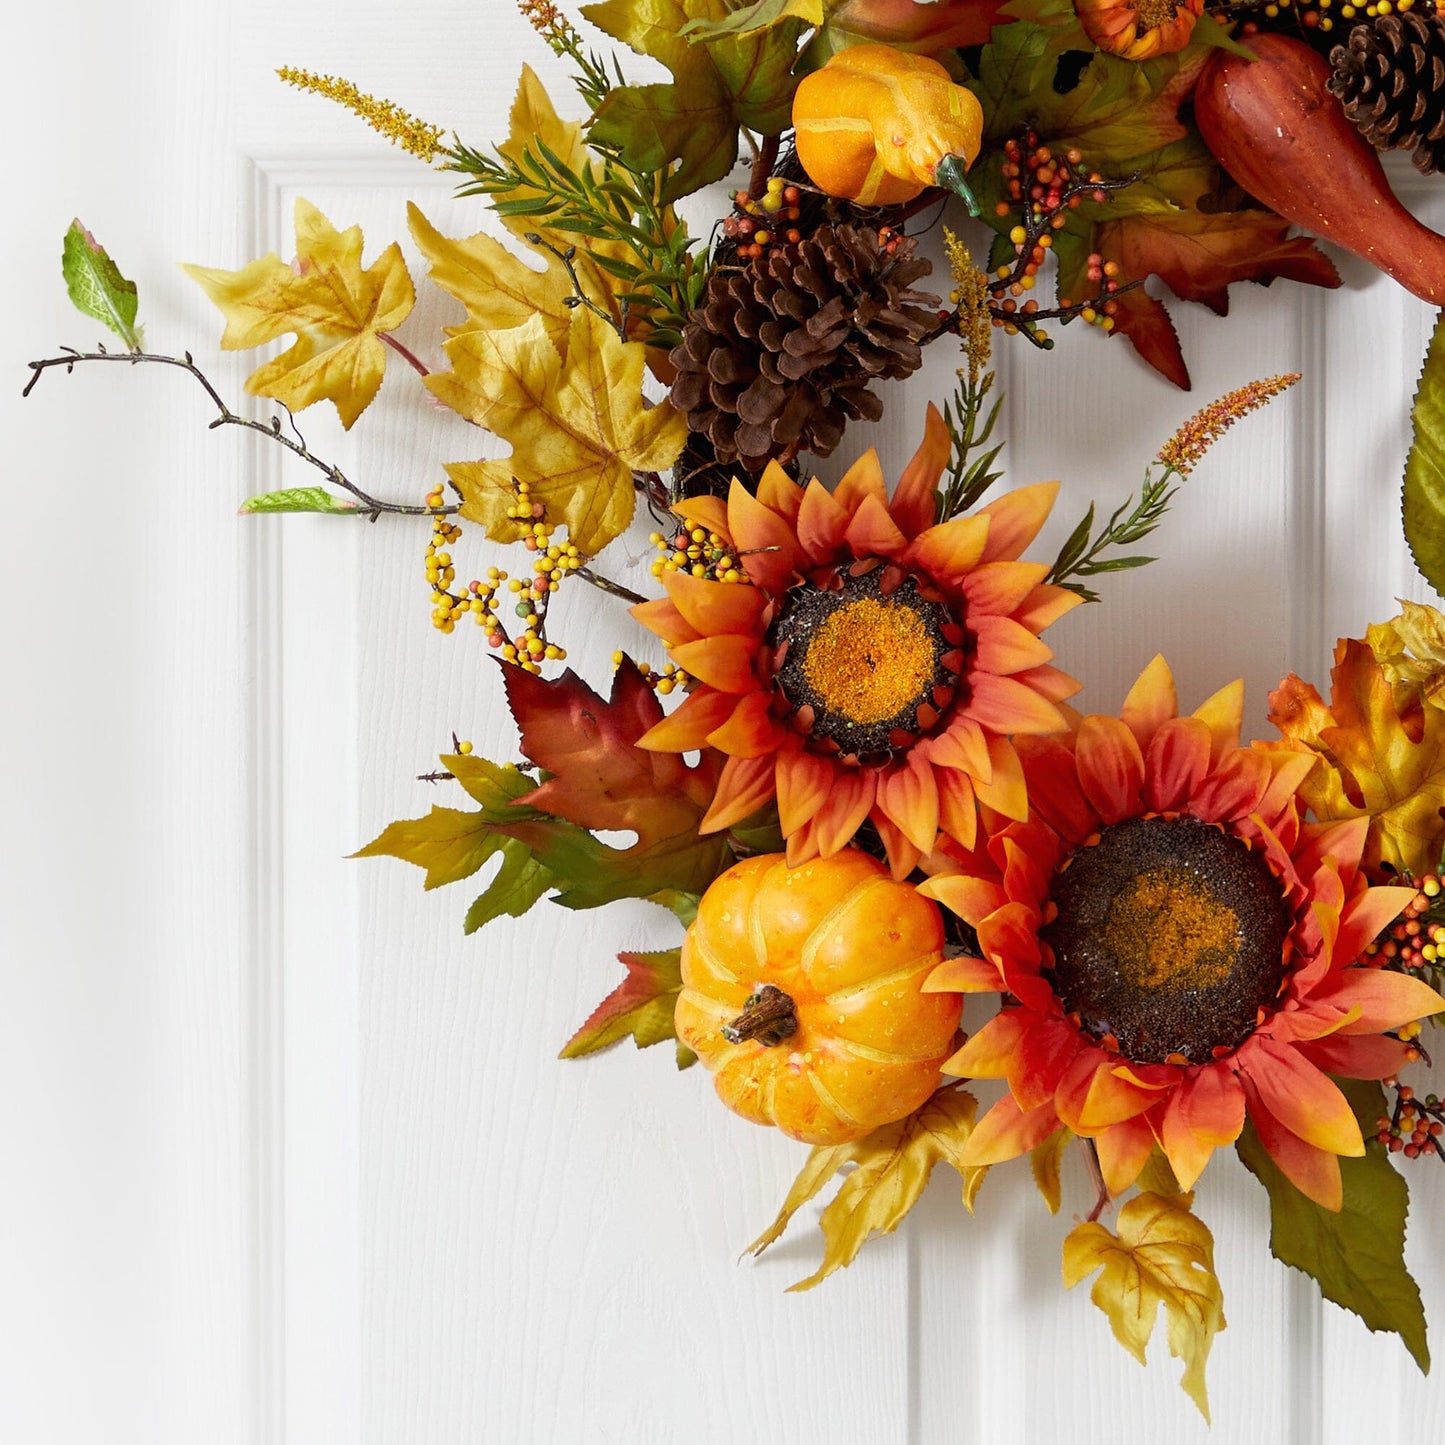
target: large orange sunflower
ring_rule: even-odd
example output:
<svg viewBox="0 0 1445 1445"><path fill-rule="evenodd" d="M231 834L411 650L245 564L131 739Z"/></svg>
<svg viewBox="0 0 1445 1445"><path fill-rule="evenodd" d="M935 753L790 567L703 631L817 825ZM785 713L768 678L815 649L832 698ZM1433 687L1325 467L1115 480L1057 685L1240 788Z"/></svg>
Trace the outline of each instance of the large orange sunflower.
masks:
<svg viewBox="0 0 1445 1445"><path fill-rule="evenodd" d="M1023 777L1010 735L1050 734L1067 726L1056 704L1077 691L1077 683L1050 665L1052 653L1037 634L1080 600L1069 590L1044 583L1048 565L1018 561L1053 507L1057 483L1016 489L973 515L935 525L934 488L949 456L950 442L939 411L930 405L924 441L889 500L878 458L870 449L831 492L815 480L801 487L774 463L764 472L756 497L735 481L728 500L701 497L676 508L688 524L718 534L747 571L741 582L717 581L680 571L663 574L667 597L633 607L633 615L665 641L672 659L697 683L682 706L639 739L645 748L682 752L710 745L728 755L703 831L729 828L776 797L790 865L837 853L870 818L883 839L895 877L903 877L933 848L939 828L972 847L979 801L1011 820L1027 816Z"/></svg>
<svg viewBox="0 0 1445 1445"><path fill-rule="evenodd" d="M1173 677L1157 658L1132 688L1120 717L1086 716L1066 738L1023 740L1019 746L1033 814L962 855L962 872L937 876L921 888L975 928L982 957L947 960L930 976L929 989L1001 992L1009 1002L945 1064L946 1073L1008 1080L1008 1089L966 1144L966 1162L987 1165L1023 1154L1064 1126L1095 1141L1106 1184L1114 1194L1132 1184L1157 1143L1184 1187L1191 1187L1216 1147L1234 1142L1249 1116L1265 1148L1299 1189L1327 1209L1342 1205L1338 1156L1364 1153L1360 1129L1345 1097L1328 1076L1384 1079L1407 1062L1407 1046L1385 1032L1445 1008L1445 1001L1420 980L1370 965L1363 949L1413 896L1413 889L1370 887L1358 869L1366 822L1302 824L1295 791L1313 760L1279 749L1239 747L1241 687L1225 688L1189 717L1177 717Z"/></svg>

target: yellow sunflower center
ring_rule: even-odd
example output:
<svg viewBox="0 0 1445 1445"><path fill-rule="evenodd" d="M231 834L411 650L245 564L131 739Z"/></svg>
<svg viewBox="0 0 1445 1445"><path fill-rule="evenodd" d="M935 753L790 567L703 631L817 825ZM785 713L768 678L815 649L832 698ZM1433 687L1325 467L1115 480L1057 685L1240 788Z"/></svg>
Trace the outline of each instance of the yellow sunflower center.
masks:
<svg viewBox="0 0 1445 1445"><path fill-rule="evenodd" d="M865 597L843 605L826 618L810 640L802 667L803 676L826 708L851 721L870 725L895 717L931 685L939 651L923 617L912 606Z"/></svg>
<svg viewBox="0 0 1445 1445"><path fill-rule="evenodd" d="M1137 30L1141 32L1168 24L1175 18L1178 8L1174 0L1143 0L1133 6L1137 19Z"/></svg>
<svg viewBox="0 0 1445 1445"><path fill-rule="evenodd" d="M930 582L881 559L868 559L817 574L794 587L784 598L769 635L779 708L814 747L849 763L880 764L933 730L957 696L965 660L963 627L943 596Z"/></svg>
<svg viewBox="0 0 1445 1445"><path fill-rule="evenodd" d="M1183 818L1133 818L1103 829L1096 843L1075 850L1056 871L1049 894L1057 915L1040 933L1053 954L1052 981L1062 1006L1093 1037L1116 1042L1123 1057L1143 1063L1174 1062L1206 1063L1239 1046L1277 999L1286 971L1286 944L1292 920L1279 884L1261 855L1218 827Z"/></svg>

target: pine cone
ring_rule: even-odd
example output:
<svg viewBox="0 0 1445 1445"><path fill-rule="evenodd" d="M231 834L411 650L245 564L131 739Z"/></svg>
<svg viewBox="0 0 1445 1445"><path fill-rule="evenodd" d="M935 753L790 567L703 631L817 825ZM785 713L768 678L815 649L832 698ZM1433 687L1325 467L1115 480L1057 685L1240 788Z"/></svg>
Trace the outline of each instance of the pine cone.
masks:
<svg viewBox="0 0 1445 1445"><path fill-rule="evenodd" d="M1346 45L1336 46L1329 56L1334 72L1327 84L1367 141L1380 150L1413 148L1412 163L1425 175L1445 166L1445 15L1414 10L1392 13L1353 27Z"/></svg>
<svg viewBox="0 0 1445 1445"><path fill-rule="evenodd" d="M796 245L775 245L746 265L717 267L669 359L678 372L670 396L693 430L708 437L719 460L757 471L770 458L790 459L804 449L825 456L838 444L848 419L880 417L883 403L869 388L875 378L905 378L922 364L921 340L935 324L938 297L911 289L913 282L932 271L928 260L913 257L913 241L856 225L824 225Z"/></svg>

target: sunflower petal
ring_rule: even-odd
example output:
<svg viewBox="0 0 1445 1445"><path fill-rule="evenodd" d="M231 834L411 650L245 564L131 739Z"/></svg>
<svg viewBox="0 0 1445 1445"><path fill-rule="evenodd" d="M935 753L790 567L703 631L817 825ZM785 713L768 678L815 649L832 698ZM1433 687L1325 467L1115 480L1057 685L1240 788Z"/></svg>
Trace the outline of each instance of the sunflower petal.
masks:
<svg viewBox="0 0 1445 1445"><path fill-rule="evenodd" d="M673 647L670 651L675 662L693 677L721 692L743 694L757 690L759 685L751 667L757 648L753 639L735 634L724 633Z"/></svg>
<svg viewBox="0 0 1445 1445"><path fill-rule="evenodd" d="M855 512L867 497L872 497L887 505L887 491L881 465L876 450L870 447L848 469L835 487L833 493L837 501L850 513Z"/></svg>
<svg viewBox="0 0 1445 1445"><path fill-rule="evenodd" d="M1220 760L1213 770L1195 790L1193 812L1206 821L1230 821L1244 818L1254 812L1267 791L1271 780L1271 771L1268 762L1259 754L1243 749L1237 749Z"/></svg>
<svg viewBox="0 0 1445 1445"><path fill-rule="evenodd" d="M755 584L771 595L777 595L788 587L803 560L802 550L788 521L764 505L735 479L730 490L727 506L733 544L749 576Z"/></svg>
<svg viewBox="0 0 1445 1445"><path fill-rule="evenodd" d="M1082 720L1076 740L1075 753L1079 784L1085 796L1104 823L1110 825L1140 813L1144 771L1144 760L1135 734L1122 720L1095 714Z"/></svg>
<svg viewBox="0 0 1445 1445"><path fill-rule="evenodd" d="M699 826L700 833L714 832L730 827L746 818L773 799L775 792L774 774L775 766L772 755L758 758L728 760L721 771L714 799Z"/></svg>
<svg viewBox="0 0 1445 1445"><path fill-rule="evenodd" d="M960 1077L987 1078L1005 1078L1017 1070L1019 1048L1026 1035L1042 1021L1021 1008L1003 1009L977 1031L948 1059L947 1072Z"/></svg>
<svg viewBox="0 0 1445 1445"><path fill-rule="evenodd" d="M1207 726L1200 719L1172 717L1165 720L1157 727L1147 745L1144 799L1149 809L1157 812L1185 810L1194 792L1207 773L1209 767L1211 739Z"/></svg>
<svg viewBox="0 0 1445 1445"><path fill-rule="evenodd" d="M724 725L738 705L738 696L718 692L710 688L700 688L688 696L674 712L665 716L637 739L637 746L653 751L668 752L689 752L704 746L710 733Z"/></svg>
<svg viewBox="0 0 1445 1445"><path fill-rule="evenodd" d="M684 571L665 573L663 579L669 598L680 615L699 638L723 633L751 636L757 632L762 613L767 605L767 598L758 588L744 583L729 583L698 578Z"/></svg>
<svg viewBox="0 0 1445 1445"><path fill-rule="evenodd" d="M1203 1068L1176 1086L1165 1107L1161 1128L1162 1144L1181 1187L1189 1190L1201 1174L1214 1148L1234 1143L1242 1130L1246 1113L1246 1096L1243 1086L1230 1068L1216 1065Z"/></svg>
<svg viewBox="0 0 1445 1445"><path fill-rule="evenodd" d="M791 523L797 518L804 489L775 461L770 461L765 468L758 485L757 493L758 501Z"/></svg>
<svg viewBox="0 0 1445 1445"><path fill-rule="evenodd" d="M1116 1196L1134 1184L1153 1150L1157 1141L1147 1114L1142 1114L1106 1128L1095 1137L1095 1144L1104 1181L1111 1194Z"/></svg>
<svg viewBox="0 0 1445 1445"><path fill-rule="evenodd" d="M686 522L690 528L700 527L717 535L727 542L731 543L726 504L723 498L713 495L706 495L684 500L673 507L672 511Z"/></svg>
<svg viewBox="0 0 1445 1445"><path fill-rule="evenodd" d="M822 484L815 479L810 481L804 492L796 524L798 538L809 560L815 564L831 560L841 547L848 524L850 514Z"/></svg>
<svg viewBox="0 0 1445 1445"><path fill-rule="evenodd" d="M988 782L978 781L974 783L974 790L980 802L1011 820L1021 821L1028 817L1028 795L1023 768L1012 742L1006 737L997 736L987 739L991 765L991 776Z"/></svg>
<svg viewBox="0 0 1445 1445"><path fill-rule="evenodd" d="M983 555L987 544L990 523L986 517L977 515L950 520L932 527L917 536L903 558L949 587L959 588Z"/></svg>
<svg viewBox="0 0 1445 1445"><path fill-rule="evenodd" d="M1244 685L1241 678L1224 686L1193 711L1193 716L1205 722L1210 730L1212 741L1211 761L1216 763L1229 751L1239 746L1243 715Z"/></svg>
<svg viewBox="0 0 1445 1445"><path fill-rule="evenodd" d="M1015 679L977 672L968 677L970 695L966 708L967 715L985 729L1001 735L1044 735L1062 731L1066 726L1065 718L1055 705Z"/></svg>
<svg viewBox="0 0 1445 1445"><path fill-rule="evenodd" d="M1162 655L1156 655L1146 666L1129 690L1119 717L1134 735L1142 751L1163 722L1178 715L1177 694L1172 672Z"/></svg>
<svg viewBox="0 0 1445 1445"><path fill-rule="evenodd" d="M1021 1110L1011 1094L1005 1094L980 1120L964 1144L958 1163L966 1167L988 1165L1004 1162L1028 1152L1049 1137L1058 1128L1058 1118L1051 1104L1046 1103L1026 1113Z"/></svg>
<svg viewBox="0 0 1445 1445"><path fill-rule="evenodd" d="M959 713L953 717L944 731L924 744L930 761L941 768L962 770L975 780L988 781L992 778L992 763L990 759L986 734L977 722Z"/></svg>
<svg viewBox="0 0 1445 1445"><path fill-rule="evenodd" d="M988 542L983 561L1016 560L1035 538L1049 516L1061 485L1054 480L1017 489L980 509L978 515L990 518Z"/></svg>
<svg viewBox="0 0 1445 1445"><path fill-rule="evenodd" d="M689 624L668 596L645 601L628 609L632 617L664 642L667 646L699 640L705 634Z"/></svg>
<svg viewBox="0 0 1445 1445"><path fill-rule="evenodd" d="M1008 901L1007 894L999 884L988 879L961 873L939 874L919 885L918 891L937 902L973 927Z"/></svg>
<svg viewBox="0 0 1445 1445"><path fill-rule="evenodd" d="M849 842L873 809L876 785L874 771L858 769L838 769L828 799L813 824L821 856L831 857Z"/></svg>
<svg viewBox="0 0 1445 1445"><path fill-rule="evenodd" d="M884 502L871 496L864 499L850 518L845 534L847 544L856 557L901 557L908 548L908 540L896 525Z"/></svg>
<svg viewBox="0 0 1445 1445"><path fill-rule="evenodd" d="M1052 665L1035 666L1015 675L1015 680L1027 686L1053 703L1061 703L1077 694L1082 689L1082 683Z"/></svg>
<svg viewBox="0 0 1445 1445"><path fill-rule="evenodd" d="M1078 1133L1089 1135L1145 1112L1157 1102L1159 1094L1120 1074L1116 1057L1097 1047L1086 1047L1078 1053L1060 1081L1055 1094L1055 1107L1061 1119Z"/></svg>
<svg viewBox="0 0 1445 1445"><path fill-rule="evenodd" d="M935 773L935 784L938 792L940 829L967 851L973 848L977 838L978 813L974 786L966 773L954 768L939 768Z"/></svg>
<svg viewBox="0 0 1445 1445"><path fill-rule="evenodd" d="M986 992L1000 992L1002 985L997 969L987 960L960 955L943 961L934 968L921 987L922 992L956 992L963 993Z"/></svg>
<svg viewBox="0 0 1445 1445"><path fill-rule="evenodd" d="M1384 887L1372 887L1357 895L1347 903L1341 916L1339 933L1335 941L1333 956L1337 966L1344 967L1358 959L1376 936L1395 920L1414 895L1414 889Z"/></svg>
<svg viewBox="0 0 1445 1445"><path fill-rule="evenodd" d="M1100 826L1100 819L1080 787L1073 750L1056 738L1031 738L1022 740L1017 749L1023 763L1032 808L1045 823L1071 845L1080 846Z"/></svg>
<svg viewBox="0 0 1445 1445"><path fill-rule="evenodd" d="M988 615L1011 616L1038 592L1049 570L1048 564L1017 561L984 562L970 570L960 583L969 616ZM1047 589L1064 593L1076 601L1083 600L1065 589ZM1043 630L1041 625L1030 630Z"/></svg>
<svg viewBox="0 0 1445 1445"><path fill-rule="evenodd" d="M932 767L912 754L904 765L885 768L879 772L874 809L884 812L921 854L932 853L938 830L939 802Z"/></svg>
<svg viewBox="0 0 1445 1445"><path fill-rule="evenodd" d="M1309 1144L1276 1120L1246 1076L1242 1079L1246 1089L1249 1116L1267 1153L1295 1187L1322 1208L1338 1213L1343 1203L1343 1184L1337 1155Z"/></svg>
<svg viewBox="0 0 1445 1445"><path fill-rule="evenodd" d="M776 766L776 787L780 826L786 838L800 830L823 809L840 770L838 766L804 748L794 748L778 754Z"/></svg>
<svg viewBox="0 0 1445 1445"><path fill-rule="evenodd" d="M1051 584L1044 584L1033 589L1020 606L1012 611L1011 615L1023 625L1036 632L1040 632L1084 602L1084 597L1068 588Z"/></svg>
<svg viewBox="0 0 1445 1445"><path fill-rule="evenodd" d="M1344 1035L1380 1033L1445 1010L1445 999L1420 978L1375 967L1350 967L1332 975L1312 992L1310 1003L1327 1004L1347 1011L1359 1008L1359 1018L1341 1027Z"/></svg>
<svg viewBox="0 0 1445 1445"><path fill-rule="evenodd" d="M916 868L923 857L932 850L932 845L927 849L920 849L879 806L875 805L869 817L884 847L891 873L895 881L902 881Z"/></svg>
<svg viewBox="0 0 1445 1445"><path fill-rule="evenodd" d="M1023 1032L1014 1051L1007 1075L1011 1092L1022 1109L1029 1110L1052 1099L1062 1077L1082 1048L1090 1047L1072 1025L1064 1020L1034 1015L1031 1026Z"/></svg>
<svg viewBox="0 0 1445 1445"><path fill-rule="evenodd" d="M1009 618L998 616L984 616L970 619L970 628L977 640L974 666L985 672L1001 675L1014 675L1042 666L1052 659L1054 652L1033 633Z"/></svg>
<svg viewBox="0 0 1445 1445"><path fill-rule="evenodd" d="M775 752L788 733L771 715L769 696L760 691L745 696L737 704L727 721L707 735L706 742L729 756L743 758L758 757Z"/></svg>
<svg viewBox="0 0 1445 1445"><path fill-rule="evenodd" d="M926 413L923 441L903 472L895 489L889 510L900 531L910 537L918 535L932 523L936 511L935 490L939 479L950 458L952 445L943 417L934 403L929 402Z"/></svg>
<svg viewBox="0 0 1445 1445"><path fill-rule="evenodd" d="M1311 1063L1325 1073L1346 1078L1377 1080L1392 1076L1399 1072L1411 1059L1411 1045L1382 1033L1351 1037L1341 1034L1333 1034L1328 1037L1302 1044L1299 1049Z"/></svg>
<svg viewBox="0 0 1445 1445"><path fill-rule="evenodd" d="M1357 1119L1341 1091L1322 1073L1300 1055L1298 1050L1255 1035L1237 1056L1239 1070L1247 1075L1264 1109L1285 1128L1310 1145L1342 1155L1361 1156L1365 1151Z"/></svg>

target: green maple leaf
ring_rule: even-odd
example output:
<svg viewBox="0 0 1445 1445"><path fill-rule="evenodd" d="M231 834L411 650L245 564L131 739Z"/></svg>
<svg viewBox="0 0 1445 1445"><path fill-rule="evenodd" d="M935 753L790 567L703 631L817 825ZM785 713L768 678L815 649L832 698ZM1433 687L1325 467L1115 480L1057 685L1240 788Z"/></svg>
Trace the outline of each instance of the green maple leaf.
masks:
<svg viewBox="0 0 1445 1445"><path fill-rule="evenodd" d="M727 21L735 8L726 0L604 0L582 8L586 18L613 38L662 63L674 77L670 83L615 87L598 107L588 135L593 143L617 151L625 165L640 172L663 171L674 161L680 163L666 181L663 199L674 200L726 175L737 158L739 127L763 134L777 134L789 125L795 80L791 73L805 21L789 17L762 30L690 40L680 33L687 25L712 25Z"/></svg>
<svg viewBox="0 0 1445 1445"><path fill-rule="evenodd" d="M1340 1158L1344 1203L1338 1214L1320 1207L1293 1186L1266 1152L1252 1126L1247 1123L1236 1147L1240 1157L1268 1191L1271 1210L1271 1249L1277 1259L1315 1278L1324 1297L1357 1314L1372 1331L1397 1332L1423 1372L1429 1369L1425 1316L1418 1288L1404 1265L1404 1242L1409 1190L1404 1177L1391 1165L1387 1151L1373 1139L1377 1119L1386 1111L1383 1092L1376 1083L1338 1079L1334 1081L1348 1098L1367 1141L1363 1158Z"/></svg>
<svg viewBox="0 0 1445 1445"><path fill-rule="evenodd" d="M1445 320L1437 321L1427 352L1412 411L1413 442L1407 460L1402 497L1405 536L1418 570L1438 593L1445 591Z"/></svg>

